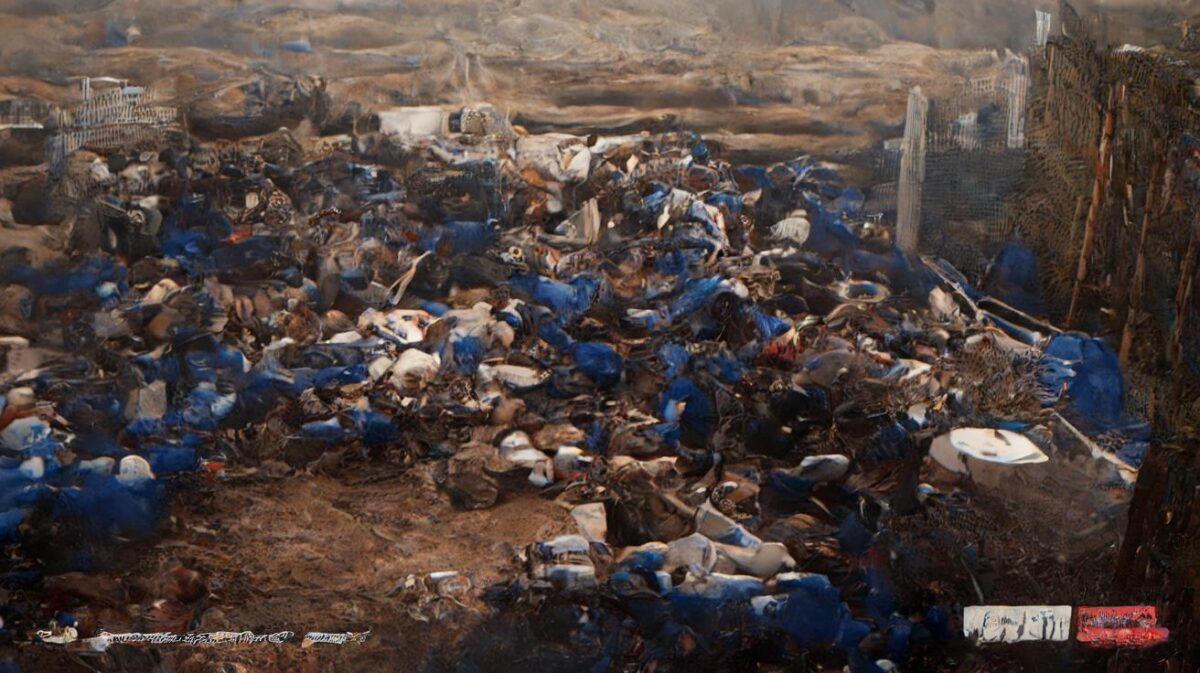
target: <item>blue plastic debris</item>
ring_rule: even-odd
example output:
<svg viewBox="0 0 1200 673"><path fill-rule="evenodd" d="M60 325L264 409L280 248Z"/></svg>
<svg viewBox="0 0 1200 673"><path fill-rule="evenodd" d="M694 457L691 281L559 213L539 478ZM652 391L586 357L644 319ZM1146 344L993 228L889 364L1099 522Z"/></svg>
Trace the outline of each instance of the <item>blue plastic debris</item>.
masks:
<svg viewBox="0 0 1200 673"><path fill-rule="evenodd" d="M840 190L830 207L833 212L845 217L853 217L858 215L861 211L865 203L865 196L862 191L854 187L851 187Z"/></svg>
<svg viewBox="0 0 1200 673"><path fill-rule="evenodd" d="M679 440L693 446L704 446L715 429L716 419L715 410L710 395L689 379L680 377L674 380L662 394L660 407L662 418L666 424L677 426L680 430Z"/></svg>
<svg viewBox="0 0 1200 673"><path fill-rule="evenodd" d="M152 534L161 520L160 515L165 504L165 489L155 479L129 484L108 475L91 475L83 480L79 487L63 489L55 506L55 515L82 521L85 535L92 540L107 539L114 535L137 538L143 538Z"/></svg>
<svg viewBox="0 0 1200 673"><path fill-rule="evenodd" d="M548 307L554 312L560 324L567 325L588 311L595 299L600 286L600 280L590 274L578 274L565 283L534 274L518 273L509 277L509 282L514 290L525 295L531 301Z"/></svg>
<svg viewBox="0 0 1200 673"><path fill-rule="evenodd" d="M719 275L706 278L693 280L686 283L680 296L670 303L668 307L668 316L673 319L686 316L706 305L713 299L720 287L722 279Z"/></svg>
<svg viewBox="0 0 1200 673"><path fill-rule="evenodd" d="M300 427L303 435L309 438L329 443L334 443L342 441L347 435L337 418L331 418L320 421L312 421L304 424Z"/></svg>
<svg viewBox="0 0 1200 673"><path fill-rule="evenodd" d="M156 474L161 475L194 471L198 465L198 458L195 446L160 443L145 446L143 451L152 469Z"/></svg>
<svg viewBox="0 0 1200 673"><path fill-rule="evenodd" d="M443 246L449 255L477 254L484 252L498 240L498 233L494 224L489 222L453 221L430 230L422 240L421 244L423 249L433 251Z"/></svg>
<svg viewBox="0 0 1200 673"><path fill-rule="evenodd" d="M569 354L577 369L585 374L602 389L611 388L620 382L624 369L624 361L611 345L600 342L576 342L554 322L545 322L539 327L538 335L554 347Z"/></svg>
<svg viewBox="0 0 1200 673"><path fill-rule="evenodd" d="M237 400L236 392L223 394L211 382L202 382L194 388L184 401L182 410L168 415L169 422L173 420L195 430L214 431L219 428L220 421L231 413Z"/></svg>
<svg viewBox="0 0 1200 673"><path fill-rule="evenodd" d="M1101 431L1123 424L1125 420L1125 394L1124 381L1116 353L1101 339L1077 333L1067 333L1054 336L1045 348L1042 360L1043 368L1039 374L1039 380L1048 396L1057 397L1060 392L1064 392L1072 411L1090 430Z"/></svg>
<svg viewBox="0 0 1200 673"><path fill-rule="evenodd" d="M15 265L6 269L0 267L0 283L23 285L38 295L53 296L91 294L101 300L107 295L119 296L129 289L126 281L127 269L110 257L88 256L71 268L59 269L36 269L27 265Z"/></svg>
<svg viewBox="0 0 1200 673"><path fill-rule="evenodd" d="M1117 355L1104 340L1079 333L1064 333L1053 336L1045 349L1039 363L1038 380L1041 386L1043 403L1050 406L1065 400L1064 415L1086 433L1094 436L1110 432L1119 433L1125 440L1116 454L1136 469L1144 458L1151 432L1149 425L1132 418L1125 410L1125 384Z"/></svg>
<svg viewBox="0 0 1200 673"><path fill-rule="evenodd" d="M753 602L753 612L762 624L783 631L800 647L833 646L847 653L854 651L870 630L869 624L854 619L846 605L841 600L840 593L824 575L806 574L776 580L781 593L761 597Z"/></svg>
<svg viewBox="0 0 1200 673"><path fill-rule="evenodd" d="M17 536L18 529L24 518L25 514L24 509L11 509L6 511L0 512L0 541L8 542L14 540Z"/></svg>
<svg viewBox="0 0 1200 673"><path fill-rule="evenodd" d="M902 615L894 614L888 620L888 659L898 663L905 663L912 654L912 623Z"/></svg>
<svg viewBox="0 0 1200 673"><path fill-rule="evenodd" d="M874 538L873 534L866 528L858 516L852 512L844 516L837 533L837 539L842 552L851 556L861 557L866 555L869 551Z"/></svg>
<svg viewBox="0 0 1200 673"><path fill-rule="evenodd" d="M571 354L577 368L589 377L602 389L612 388L620 382L624 368L623 360L611 345L598 342L583 342L571 345Z"/></svg>
<svg viewBox="0 0 1200 673"><path fill-rule="evenodd" d="M249 364L244 355L235 348L221 344L211 337L207 337L189 344L190 347L183 356L184 366L181 372L197 380L215 383L219 380L235 381L240 379L248 368Z"/></svg>
<svg viewBox="0 0 1200 673"><path fill-rule="evenodd" d="M355 409L350 412L355 431L365 446L382 446L395 439L397 431L393 418L389 415L378 412L369 408L364 409Z"/></svg>
<svg viewBox="0 0 1200 673"><path fill-rule="evenodd" d="M690 357L686 349L682 346L673 342L667 342L658 348L658 356L665 365L664 373L667 381L671 381L681 375L687 366Z"/></svg>
<svg viewBox="0 0 1200 673"><path fill-rule="evenodd" d="M724 575L714 573L671 589L666 595L674 619L702 634L714 634L720 630L724 616L746 611L750 600L764 592L763 582L755 577Z"/></svg>
<svg viewBox="0 0 1200 673"><path fill-rule="evenodd" d="M897 607L894 588L884 566L873 561L866 569L868 592L864 602L872 619L878 624L888 623Z"/></svg>
<svg viewBox="0 0 1200 673"><path fill-rule="evenodd" d="M486 351L485 344L478 336L462 336L456 338L452 337L448 342L452 357L448 359L452 364L453 370L461 374L470 374L476 370ZM443 361L447 360L443 354Z"/></svg>
<svg viewBox="0 0 1200 673"><path fill-rule="evenodd" d="M753 308L752 313L760 339L765 341L785 333L791 328L791 323L783 319L773 315L768 314L757 308Z"/></svg>
<svg viewBox="0 0 1200 673"><path fill-rule="evenodd" d="M1067 333L1054 336L1044 350L1045 357L1067 366L1069 370L1062 371L1061 378L1043 380L1048 385L1057 388L1056 384L1067 383L1068 393L1074 390L1085 392L1105 392L1103 396L1080 395L1083 409L1090 411L1087 415L1100 420L1112 419L1123 412L1123 399L1124 389L1115 352L1102 340L1077 333Z"/></svg>
<svg viewBox="0 0 1200 673"><path fill-rule="evenodd" d="M1032 251L1020 243L1010 242L999 251L991 263L981 288L986 293L1027 313L1034 314L1040 313L1042 308L1040 282L1036 257Z"/></svg>

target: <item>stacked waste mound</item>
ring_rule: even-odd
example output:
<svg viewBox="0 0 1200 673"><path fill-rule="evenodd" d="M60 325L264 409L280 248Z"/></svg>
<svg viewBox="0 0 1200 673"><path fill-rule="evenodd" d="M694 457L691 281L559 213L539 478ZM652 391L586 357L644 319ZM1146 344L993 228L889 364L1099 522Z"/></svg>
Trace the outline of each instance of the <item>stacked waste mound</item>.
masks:
<svg viewBox="0 0 1200 673"><path fill-rule="evenodd" d="M97 197L75 226L75 239L92 241L51 262L10 247L0 264L6 356L0 435L5 450L0 524L10 552L4 583L15 596L3 617L20 640L53 620L55 639L193 623L206 607L197 577L166 584L155 612L112 608L100 622L74 618L98 600L79 590L49 604L35 601L65 573L103 566L119 540L150 538L163 525L168 486L252 473L321 473L358 464L436 462L440 487L459 507L483 510L533 492L569 505L580 534L535 542L519 553L521 576L488 594L501 613L573 604L575 642L554 646L600 670L638 664L725 670L747 656L788 666L805 661L866 671L890 670L943 656L957 606L980 600L1005 601L1003 581L981 586L980 566L1002 579L1029 573L982 542L1018 514L988 510L1004 493L980 491L1048 463L1065 470L1073 461L1053 422L1055 406L1079 423L1115 408L1088 390L1104 348L1075 335L1057 335L1045 355L1046 327L1011 309L992 309L948 269L903 256L876 230L853 227L864 197L830 166L805 158L764 167L729 165L695 136L527 136L467 114L445 138L357 137L308 151L284 131L252 144L199 145L70 163ZM1116 457L1081 482L1112 484L1118 508L1130 468ZM451 594L474 590L451 574L419 580L424 589ZM925 459L936 436L968 426L980 430L946 437L941 453ZM1077 430L1091 455L1114 456L1132 444L1101 448ZM1099 516L1089 502L1068 519Z"/></svg>

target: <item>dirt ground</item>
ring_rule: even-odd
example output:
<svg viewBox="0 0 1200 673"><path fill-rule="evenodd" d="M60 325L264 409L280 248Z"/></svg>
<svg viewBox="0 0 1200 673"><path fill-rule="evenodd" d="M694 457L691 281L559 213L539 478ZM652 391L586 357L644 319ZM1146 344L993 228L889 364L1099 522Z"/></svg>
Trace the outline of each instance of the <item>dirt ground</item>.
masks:
<svg viewBox="0 0 1200 673"><path fill-rule="evenodd" d="M139 578L154 577L181 564L201 573L212 594L193 611L195 631L297 632L294 640L282 645L256 644L202 648L187 646L115 646L106 654L70 655L57 648L27 646L21 654L22 670L190 671L420 671L453 639L479 622L486 610L477 592L513 575L515 551L531 542L574 531L566 509L534 492L509 494L488 511L467 511L456 508L434 482L431 463L403 473L382 465L358 465L342 478L304 475L268 480L190 484L178 500L169 532L134 558L93 579L94 585L136 583ZM403 589L391 592L406 576L454 569L470 578L475 590L417 608ZM299 646L304 632L367 632L371 634L360 644Z"/></svg>
<svg viewBox="0 0 1200 673"><path fill-rule="evenodd" d="M252 644L214 647L114 645L105 654L75 654L58 647L25 645L19 655L21 670L214 673L372 671L517 670L536 664L543 670L561 670L522 648L522 638L536 638L544 651L550 626L508 619L485 602L484 595L520 574L516 553L528 543L576 531L566 508L534 491L506 493L493 509L470 511L457 508L436 484L436 462L422 463L406 469L374 461L354 464L338 475L255 476L215 482L188 476L179 486L169 530L150 546L131 546L103 572L85 580L97 595L165 577L181 565L200 573L210 596L159 622L144 603L142 631L251 631L257 634L296 631L287 644ZM1021 600L1101 600L1113 549L1102 545L1065 559L1046 553L1050 540L1006 529L1020 512L1004 512L986 554L994 559L976 579L987 588ZM1048 652L1036 647L1013 651L965 651L963 660L948 659L939 670L1018 671L1081 670L1097 653L1080 650ZM470 591L424 601L402 587L405 577L452 569L471 579ZM896 521L898 539L935 551L942 544L959 544L951 525L933 526L924 517ZM959 592L965 579L953 554L932 554L944 577L926 584L935 591ZM300 645L304 632L367 632L363 643ZM1059 528L1047 518L1025 523L1043 533ZM1019 536L1029 556L1021 559L1010 542ZM139 631L127 623L109 625L112 632ZM915 578L895 576L902 587Z"/></svg>

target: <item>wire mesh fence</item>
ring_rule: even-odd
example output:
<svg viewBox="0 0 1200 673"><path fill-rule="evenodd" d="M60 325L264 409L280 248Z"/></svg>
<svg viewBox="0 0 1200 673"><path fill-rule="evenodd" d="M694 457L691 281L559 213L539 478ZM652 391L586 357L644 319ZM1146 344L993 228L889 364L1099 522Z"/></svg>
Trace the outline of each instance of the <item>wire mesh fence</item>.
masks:
<svg viewBox="0 0 1200 673"><path fill-rule="evenodd" d="M72 108L58 111L56 122L58 132L47 141L46 158L53 175L61 175L67 157L79 149L91 149L104 152L122 149L162 147L183 130L182 118L177 108L163 104L168 93L160 89L131 86L123 82L114 87L93 93L89 80L83 79L84 100Z"/></svg>
<svg viewBox="0 0 1200 673"><path fill-rule="evenodd" d="M929 99L918 89L911 92L904 138L899 148L900 159L897 168L897 243L904 249L934 254L949 260L970 277L982 274L990 254L1011 235L1008 196L1021 182L1026 151L1026 117L1030 83L1028 58L1010 52L1000 67L988 76L967 78L955 84L950 95Z"/></svg>
<svg viewBox="0 0 1200 673"><path fill-rule="evenodd" d="M1046 46L1025 56L1009 54L993 73L973 77L965 64L960 81L936 96L917 90L911 92L904 139L890 142L881 153L876 176L878 195L895 195L898 244L907 249L946 258L973 280L981 279L990 259L1004 244L1016 239L1033 250L1039 265L1046 318L1113 337L1129 370L1131 410L1149 417L1166 417L1172 425L1200 422L1194 381L1200 369L1200 318L1194 288L1200 261L1200 126L1193 75L1200 55L1182 51L1163 54L1126 46L1113 49L1097 46L1081 25L1072 22L1068 35L1046 36L1040 15L1037 40ZM1111 117L1111 138L1103 143L1107 117Z"/></svg>
<svg viewBox="0 0 1200 673"><path fill-rule="evenodd" d="M1103 49L1084 34L1053 39L1038 63L1035 99L1030 102L1030 150L1023 187L1014 194L1021 207L1021 217L1013 221L1013 230L1038 254L1047 312L1057 320L1068 320L1073 296L1079 297L1074 325L1110 335L1127 349L1130 410L1158 419L1163 427L1177 429L1200 421L1200 409L1194 408L1196 374L1200 369L1200 317L1194 297L1182 291L1194 283L1195 265L1187 262L1190 248L1195 258L1196 212L1200 204L1200 173L1194 160L1196 131L1200 128L1192 87L1192 64L1173 56L1131 48ZM1106 171L1098 171L1108 103L1113 100L1111 154Z"/></svg>

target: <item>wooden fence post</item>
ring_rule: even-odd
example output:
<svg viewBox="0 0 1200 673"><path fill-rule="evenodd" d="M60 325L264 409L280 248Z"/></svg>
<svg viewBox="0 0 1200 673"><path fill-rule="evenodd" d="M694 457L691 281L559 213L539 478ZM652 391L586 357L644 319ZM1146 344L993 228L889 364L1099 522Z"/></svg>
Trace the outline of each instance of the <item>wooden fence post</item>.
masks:
<svg viewBox="0 0 1200 673"><path fill-rule="evenodd" d="M928 110L928 100L922 93L920 87L913 87L908 100L905 133L903 141L898 189L898 205L896 236L898 246L905 252L917 253L920 235L923 184L925 171L926 129Z"/></svg>
<svg viewBox="0 0 1200 673"><path fill-rule="evenodd" d="M1097 223L1106 197L1112 153L1112 143L1115 127L1115 112L1123 95L1123 84L1110 86L1096 165L1091 202L1085 226L1084 235L1077 266L1077 272L1066 322L1067 329L1073 327L1080 311L1080 302L1083 285L1087 278L1089 261L1093 248Z"/></svg>
<svg viewBox="0 0 1200 673"><path fill-rule="evenodd" d="M1185 256L1181 262L1175 302L1175 320L1168 349L1168 356L1173 365L1178 365L1182 358L1182 345L1184 325L1186 321L1186 314L1193 295L1193 281L1195 274L1195 264L1197 257L1200 253L1200 210L1197 210L1192 225L1192 233Z"/></svg>
<svg viewBox="0 0 1200 673"><path fill-rule="evenodd" d="M1006 71L1005 85L1008 107L1007 132L1006 145L1008 149L1024 149L1026 142L1025 134L1026 128L1026 105L1029 88L1029 66L1027 57L1009 54L1006 64Z"/></svg>
<svg viewBox="0 0 1200 673"><path fill-rule="evenodd" d="M1166 159L1160 155L1153 166L1147 190L1143 215L1138 244L1134 275L1130 287L1129 300L1119 353L1119 360L1122 368L1127 367L1138 313L1140 309L1146 269L1146 250L1149 232L1153 223L1157 220L1159 206L1158 202L1159 184L1163 179L1163 174L1166 163ZM1169 199L1169 195L1165 195L1164 199ZM1168 177L1167 182L1173 181Z"/></svg>

